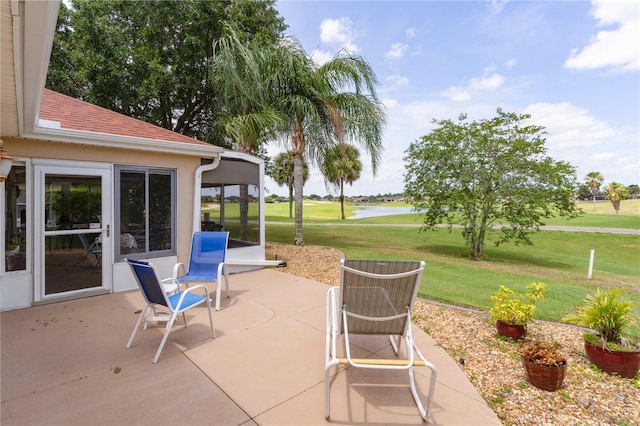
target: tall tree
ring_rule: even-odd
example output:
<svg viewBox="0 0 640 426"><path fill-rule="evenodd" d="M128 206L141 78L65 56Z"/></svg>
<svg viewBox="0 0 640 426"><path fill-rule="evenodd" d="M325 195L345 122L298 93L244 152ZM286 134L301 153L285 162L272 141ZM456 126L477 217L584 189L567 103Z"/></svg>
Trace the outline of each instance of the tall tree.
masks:
<svg viewBox="0 0 640 426"><path fill-rule="evenodd" d="M222 144L215 129L220 107L218 87L210 84L208 68L212 59L214 42L221 37L223 22L227 23L249 37L252 44L265 46L275 44L286 27L274 6L275 0L200 1L196 0L167 1L157 0L138 1L116 0L73 0L66 16L66 5L62 3L58 29L54 42L47 86L52 89L201 140ZM65 72L70 72L70 78L62 78Z"/></svg>
<svg viewBox="0 0 640 426"><path fill-rule="evenodd" d="M321 170L325 177L325 182L334 186L339 192L339 198L341 206L341 218L345 220L344 203L344 183L351 184L359 178L362 170L362 164L359 159L359 152L357 148L348 144L339 144L330 148L325 154L321 162Z"/></svg>
<svg viewBox="0 0 640 426"><path fill-rule="evenodd" d="M211 85L219 90L219 102L221 107L221 113L218 118L219 129L233 149L247 153L258 153L264 142L274 137L277 126L282 123L281 118L267 102L264 78L260 68L263 52L257 45L250 49L248 39L240 40L241 36L229 24L223 24L223 36L215 42L210 69ZM248 213L249 197L248 184L240 184L239 193L240 225L240 239L246 239L248 223Z"/></svg>
<svg viewBox="0 0 640 426"><path fill-rule="evenodd" d="M281 135L294 154L295 229L294 244L303 246L302 220L303 198L303 158L307 158L316 165L323 154L332 145L349 141L363 145L370 155L374 174L382 151L382 132L386 118L382 103L377 97L375 89L377 82L374 71L364 58L342 52L327 63L317 66L308 56L297 40L285 39L281 47L271 57L270 65L265 68L271 77L270 90L275 108L286 118L287 124Z"/></svg>
<svg viewBox="0 0 640 426"><path fill-rule="evenodd" d="M494 118L468 122L464 113L457 123L449 119L436 121L434 130L411 144L406 153L405 194L424 215L423 229L432 229L442 223L463 225L462 234L471 250L472 258L477 259L483 258L486 234L496 225L501 224L502 233L495 244L506 242L530 244L529 233L544 225L543 219L556 215L575 217L580 212L572 198L577 185L574 167L565 162L555 161L546 155L543 127L526 124L530 116L504 112L499 108Z"/></svg>
<svg viewBox="0 0 640 426"><path fill-rule="evenodd" d="M292 151L288 151L278 154L274 160L273 167L271 171L271 175L275 182L280 186L287 185L289 197L289 217L293 218L293 201L294 179L294 156ZM307 162L303 160L303 182L307 181L309 174Z"/></svg>
<svg viewBox="0 0 640 426"><path fill-rule="evenodd" d="M611 202L617 214L619 214L620 205L621 201L629 196L629 192L627 188L623 184L616 182L612 182L604 188L606 194L605 198Z"/></svg>
<svg viewBox="0 0 640 426"><path fill-rule="evenodd" d="M594 214L596 213L596 198L604 179L604 176L600 172L592 171L585 176L584 181L589 187L592 195L593 196Z"/></svg>
<svg viewBox="0 0 640 426"><path fill-rule="evenodd" d="M81 99L86 93L86 84L79 68L79 64L83 58L77 56L81 54L74 46L76 37L71 26L71 16L72 12L67 7L65 2L61 2L57 20L57 27L49 63L47 82L47 87L75 98Z"/></svg>

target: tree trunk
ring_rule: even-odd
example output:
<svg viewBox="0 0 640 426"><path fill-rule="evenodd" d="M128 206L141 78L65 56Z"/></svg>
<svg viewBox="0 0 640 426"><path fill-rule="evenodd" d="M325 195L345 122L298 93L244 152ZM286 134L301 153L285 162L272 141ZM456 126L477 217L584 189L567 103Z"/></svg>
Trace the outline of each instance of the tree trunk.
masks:
<svg viewBox="0 0 640 426"><path fill-rule="evenodd" d="M344 205L344 183L342 179L340 179L340 193L341 213L341 219L345 220Z"/></svg>
<svg viewBox="0 0 640 426"><path fill-rule="evenodd" d="M239 239L247 242L248 214L248 205L249 201L248 184L239 184L239 211L240 215L239 220L240 220ZM245 153L249 153L252 151L248 147L251 145L246 144L244 140L240 139L238 142L238 151Z"/></svg>
<svg viewBox="0 0 640 426"><path fill-rule="evenodd" d="M240 184L239 187L239 199L240 221L240 229L239 238L244 241L247 241L248 214L248 205L249 201L248 186L247 184Z"/></svg>
<svg viewBox="0 0 640 426"><path fill-rule="evenodd" d="M616 215L619 214L620 202L620 200L611 200L611 202L616 212Z"/></svg>
<svg viewBox="0 0 640 426"><path fill-rule="evenodd" d="M303 187L304 183L303 174L304 134L303 136L301 124L297 123L295 131L292 140L294 160L294 188L295 210L295 226L294 245L304 246L302 228L303 202Z"/></svg>
<svg viewBox="0 0 640 426"><path fill-rule="evenodd" d="M293 185L290 185L288 186L289 190L289 217L292 218L293 218L293 204L294 200L293 199L293 193L294 193L293 189Z"/></svg>
<svg viewBox="0 0 640 426"><path fill-rule="evenodd" d="M478 260L482 259L484 247L485 229L484 227L481 227L479 231L474 227L472 231L472 243L473 259Z"/></svg>

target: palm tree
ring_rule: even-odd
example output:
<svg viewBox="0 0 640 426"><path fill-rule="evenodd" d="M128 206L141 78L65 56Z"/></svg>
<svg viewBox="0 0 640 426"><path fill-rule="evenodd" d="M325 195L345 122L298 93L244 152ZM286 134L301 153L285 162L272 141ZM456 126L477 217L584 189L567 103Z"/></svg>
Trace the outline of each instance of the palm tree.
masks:
<svg viewBox="0 0 640 426"><path fill-rule="evenodd" d="M359 152L357 148L351 145L345 144L338 144L329 149L326 153L321 163L321 170L325 177L325 182L333 184L340 192L341 214L341 218L345 220L344 205L344 183L351 184L359 178L362 168L362 164L359 159Z"/></svg>
<svg viewBox="0 0 640 426"><path fill-rule="evenodd" d="M293 180L294 172L294 156L292 151L287 151L281 153L276 156L271 174L272 177L279 186L287 185L289 193L289 217L293 218L293 198L294 178ZM303 181L306 182L309 175L308 166L305 160L303 163Z"/></svg>
<svg viewBox="0 0 640 426"><path fill-rule="evenodd" d="M265 84L260 67L263 50L257 47L250 49L247 44L242 42L237 33L224 23L223 37L216 41L210 68L210 82L220 90L219 100L222 104L224 113L218 117L218 125L222 133L231 143L232 147L238 151L248 153L257 153L265 141L274 137L274 130L281 122L281 118L269 104L265 95ZM240 230L239 238L245 241L247 232L249 195L247 184L241 184L239 188Z"/></svg>
<svg viewBox="0 0 640 426"><path fill-rule="evenodd" d="M617 214L619 213L620 201L628 197L629 193L628 189L622 184L617 182L612 182L607 186L605 188L606 196L605 199L610 200Z"/></svg>
<svg viewBox="0 0 640 426"><path fill-rule="evenodd" d="M363 58L342 52L325 64L318 66L310 59L297 40L285 39L280 49L276 50L271 58L271 66L265 67L271 77L269 94L273 96L273 105L287 119L287 124L281 133L282 138L290 147L294 157L295 236L294 244L303 246L302 221L303 195L303 157L307 158L316 165L330 146L347 141L361 143L369 153L375 175L382 149L382 133L386 118L382 103L377 97L375 90L377 83L374 71Z"/></svg>
<svg viewBox="0 0 640 426"><path fill-rule="evenodd" d="M590 172L585 176L584 180L590 188L591 193L593 197L594 209L594 215L596 212L596 197L604 179L603 175L599 172Z"/></svg>

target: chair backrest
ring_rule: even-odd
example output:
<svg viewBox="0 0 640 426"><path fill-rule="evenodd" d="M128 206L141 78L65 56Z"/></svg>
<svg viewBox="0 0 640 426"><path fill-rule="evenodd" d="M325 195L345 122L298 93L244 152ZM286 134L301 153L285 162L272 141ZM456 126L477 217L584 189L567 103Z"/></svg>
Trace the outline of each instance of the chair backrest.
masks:
<svg viewBox="0 0 640 426"><path fill-rule="evenodd" d="M424 268L424 262L418 261L358 260L345 259L341 261L341 305L348 313L348 331L352 334L360 334L403 335L406 330L408 317L407 312L413 308Z"/></svg>
<svg viewBox="0 0 640 426"><path fill-rule="evenodd" d="M170 306L167 299L166 294L153 264L143 261L131 259L124 259L130 266L143 295L147 303L162 305L168 307Z"/></svg>
<svg viewBox="0 0 640 426"><path fill-rule="evenodd" d="M229 232L213 232L201 231L193 233L190 259L188 273L190 275L215 275L219 264L225 261Z"/></svg>

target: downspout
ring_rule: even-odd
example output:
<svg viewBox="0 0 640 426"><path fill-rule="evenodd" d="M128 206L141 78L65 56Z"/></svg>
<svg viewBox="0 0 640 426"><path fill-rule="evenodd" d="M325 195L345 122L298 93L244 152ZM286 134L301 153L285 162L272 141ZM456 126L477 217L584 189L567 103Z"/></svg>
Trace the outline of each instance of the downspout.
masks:
<svg viewBox="0 0 640 426"><path fill-rule="evenodd" d="M202 183L202 176L204 172L216 169L219 165L221 160L221 156L218 156L213 159L213 163L205 165L200 166L196 169L195 174L194 190L193 207L193 232L200 231L200 211L201 205L200 194Z"/></svg>

